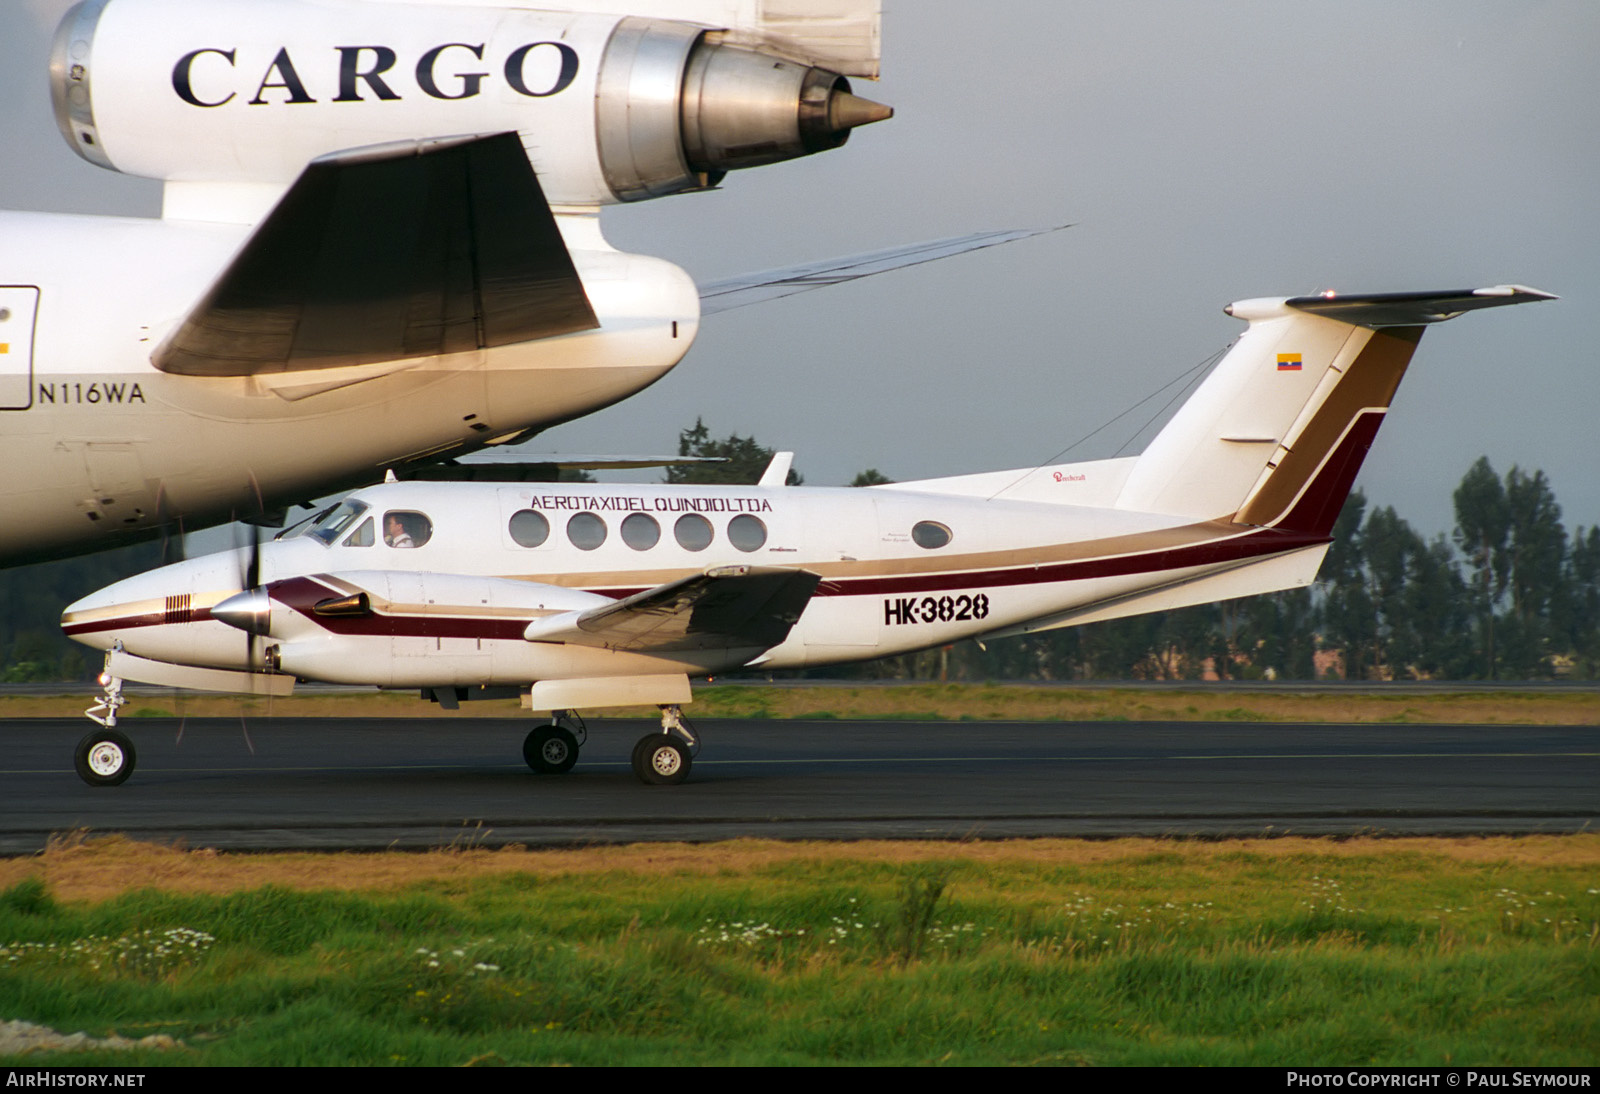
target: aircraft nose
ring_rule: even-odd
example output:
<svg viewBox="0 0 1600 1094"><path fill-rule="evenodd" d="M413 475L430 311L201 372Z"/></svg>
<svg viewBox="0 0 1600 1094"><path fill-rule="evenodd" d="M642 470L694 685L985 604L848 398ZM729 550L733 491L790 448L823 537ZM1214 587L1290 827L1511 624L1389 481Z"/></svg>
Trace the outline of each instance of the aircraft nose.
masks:
<svg viewBox="0 0 1600 1094"><path fill-rule="evenodd" d="M135 647L148 645L157 635L174 629L173 625L202 621L206 608L237 593L240 588L240 562L231 551L155 569L114 583L72 602L63 613L60 626L70 638L95 648L108 649L119 638L130 652L140 652Z"/></svg>

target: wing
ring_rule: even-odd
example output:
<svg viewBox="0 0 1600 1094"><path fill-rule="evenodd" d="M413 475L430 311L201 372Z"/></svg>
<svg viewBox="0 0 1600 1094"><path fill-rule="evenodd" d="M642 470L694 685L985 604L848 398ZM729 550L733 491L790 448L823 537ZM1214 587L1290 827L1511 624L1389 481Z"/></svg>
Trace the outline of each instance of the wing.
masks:
<svg viewBox="0 0 1600 1094"><path fill-rule="evenodd" d="M769 649L785 640L820 582L818 575L797 568L721 566L609 604L537 620L528 626L523 636L529 641L568 643L636 652L658 652L717 649Z"/></svg>
<svg viewBox="0 0 1600 1094"><path fill-rule="evenodd" d="M225 272L152 357L156 368L184 375L239 376L358 365L493 347L595 328L599 325L518 136L509 134L398 143L332 154L313 161L254 232Z"/></svg>
<svg viewBox="0 0 1600 1094"><path fill-rule="evenodd" d="M832 285L1064 229L1070 224L1046 228L983 232L866 253L859 255L749 274L707 283L701 287L702 316L715 314L752 304Z"/></svg>

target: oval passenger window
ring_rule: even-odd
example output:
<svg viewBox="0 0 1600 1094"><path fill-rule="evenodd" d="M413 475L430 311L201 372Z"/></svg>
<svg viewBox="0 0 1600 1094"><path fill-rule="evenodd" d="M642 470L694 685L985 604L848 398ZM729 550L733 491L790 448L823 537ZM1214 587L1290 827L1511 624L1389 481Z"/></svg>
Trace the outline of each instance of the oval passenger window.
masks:
<svg viewBox="0 0 1600 1094"><path fill-rule="evenodd" d="M607 528L602 518L591 512L579 512L569 519L567 526L567 535L572 544L582 550L593 550L601 546L607 538Z"/></svg>
<svg viewBox="0 0 1600 1094"><path fill-rule="evenodd" d="M543 545L548 539L550 528L547 518L540 512L533 510L521 510L510 518L508 530L515 543L526 548L534 548Z"/></svg>
<svg viewBox="0 0 1600 1094"><path fill-rule="evenodd" d="M620 527L620 534L625 544L633 549L641 551L654 547L659 541L661 533L660 527L655 518L643 513L633 513L624 519Z"/></svg>
<svg viewBox="0 0 1600 1094"><path fill-rule="evenodd" d="M679 545L686 550L696 552L706 549L711 543L713 538L713 527L707 519L697 514L686 514L677 520L674 526L674 535Z"/></svg>
<svg viewBox="0 0 1600 1094"><path fill-rule="evenodd" d="M767 530L763 522L758 518L748 514L742 514L735 517L729 522L727 532L730 542L738 549L745 552L752 552L763 546L767 539Z"/></svg>
<svg viewBox="0 0 1600 1094"><path fill-rule="evenodd" d="M920 547L931 550L943 547L950 543L952 536L951 529L941 523L930 521L922 521L913 526L912 533L912 539Z"/></svg>

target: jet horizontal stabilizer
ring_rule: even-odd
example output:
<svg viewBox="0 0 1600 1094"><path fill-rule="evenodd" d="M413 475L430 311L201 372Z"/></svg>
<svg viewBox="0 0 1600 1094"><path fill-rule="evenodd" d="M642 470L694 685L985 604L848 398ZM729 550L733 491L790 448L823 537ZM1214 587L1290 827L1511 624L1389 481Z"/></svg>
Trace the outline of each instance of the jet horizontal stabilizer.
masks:
<svg viewBox="0 0 1600 1094"><path fill-rule="evenodd" d="M508 134L396 143L326 155L310 163L201 301L152 356L155 366L169 373L205 376L242 376L350 366L478 350L593 329L599 324L518 136Z"/></svg>
<svg viewBox="0 0 1600 1094"><path fill-rule="evenodd" d="M650 589L608 605L534 621L523 634L528 641L569 643L637 652L720 649L768 649L783 643L819 584L819 576L808 571L788 568L733 565L722 566Z"/></svg>

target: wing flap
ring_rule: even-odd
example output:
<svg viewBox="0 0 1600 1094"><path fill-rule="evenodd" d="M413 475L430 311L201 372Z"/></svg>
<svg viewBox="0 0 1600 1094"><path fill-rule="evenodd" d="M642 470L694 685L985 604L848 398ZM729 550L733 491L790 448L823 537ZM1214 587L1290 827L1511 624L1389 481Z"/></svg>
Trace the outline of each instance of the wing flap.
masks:
<svg viewBox="0 0 1600 1094"><path fill-rule="evenodd" d="M716 649L769 649L784 642L820 582L819 575L803 570L777 567L723 566L645 591L607 605L537 620L530 624L523 635L528 641L569 643L636 652L659 652Z"/></svg>
<svg viewBox="0 0 1600 1094"><path fill-rule="evenodd" d="M211 289L152 356L162 371L186 375L239 376L343 367L469 351L567 334L600 326L517 134L506 134L398 143L337 153L314 160L252 235Z"/></svg>

